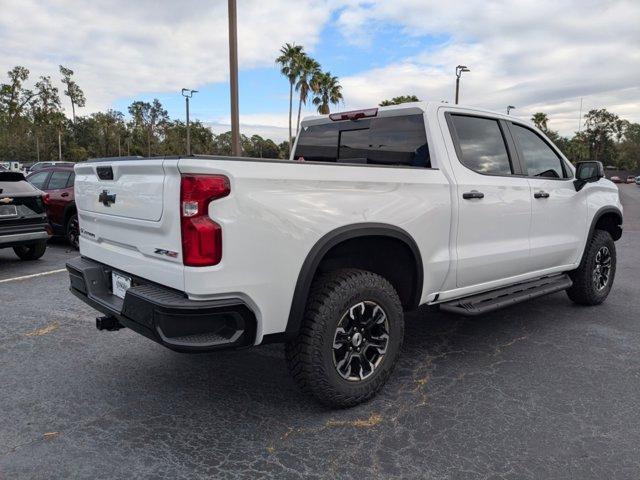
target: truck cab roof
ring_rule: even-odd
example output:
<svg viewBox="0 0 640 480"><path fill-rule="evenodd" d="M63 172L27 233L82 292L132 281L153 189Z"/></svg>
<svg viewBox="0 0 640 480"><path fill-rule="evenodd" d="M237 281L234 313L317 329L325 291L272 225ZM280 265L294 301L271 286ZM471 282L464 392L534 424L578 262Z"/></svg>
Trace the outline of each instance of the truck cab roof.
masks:
<svg viewBox="0 0 640 480"><path fill-rule="evenodd" d="M374 113L369 115L382 117L389 116L405 115L420 112L434 111L442 108L481 115L484 114L493 118L499 118L513 120L530 125L533 125L529 120L520 118L516 116L510 116L505 113L468 105L452 104L443 102L427 101L409 102L400 104L381 107L370 107L325 115L313 115L307 116L302 119L301 124L307 126L334 121L343 120L337 117L342 114L351 114L355 116L358 112L376 111L375 115ZM350 118L344 118L345 121Z"/></svg>

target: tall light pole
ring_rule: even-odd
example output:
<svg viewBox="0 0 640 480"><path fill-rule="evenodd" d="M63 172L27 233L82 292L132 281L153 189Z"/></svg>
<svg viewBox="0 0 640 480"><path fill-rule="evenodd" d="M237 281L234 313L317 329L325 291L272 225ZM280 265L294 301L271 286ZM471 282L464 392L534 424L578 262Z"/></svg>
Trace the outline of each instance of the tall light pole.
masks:
<svg viewBox="0 0 640 480"><path fill-rule="evenodd" d="M459 85L461 76L463 72L470 72L470 69L466 66L462 65L458 65L456 68L456 81L455 100L455 104L458 104L459 98Z"/></svg>
<svg viewBox="0 0 640 480"><path fill-rule="evenodd" d="M196 90L194 90L183 88L181 92L182 96L185 97L186 107L186 134L187 132L186 139L186 155L189 156L191 155L190 134L190 125L189 104L190 100L193 96L193 94L199 92Z"/></svg>
<svg viewBox="0 0 640 480"><path fill-rule="evenodd" d="M580 101L580 106L578 122L578 133L582 132L581 131L582 115L583 102L583 98L581 98Z"/></svg>
<svg viewBox="0 0 640 480"><path fill-rule="evenodd" d="M228 0L229 34L229 50L230 72L230 86L231 108L232 156L241 156L240 136L239 127L239 107L238 84L238 63L237 40L237 23L236 0Z"/></svg>
<svg viewBox="0 0 640 480"><path fill-rule="evenodd" d="M512 105L508 105L506 109L506 114L509 115L510 115L510 111L516 108L516 107Z"/></svg>

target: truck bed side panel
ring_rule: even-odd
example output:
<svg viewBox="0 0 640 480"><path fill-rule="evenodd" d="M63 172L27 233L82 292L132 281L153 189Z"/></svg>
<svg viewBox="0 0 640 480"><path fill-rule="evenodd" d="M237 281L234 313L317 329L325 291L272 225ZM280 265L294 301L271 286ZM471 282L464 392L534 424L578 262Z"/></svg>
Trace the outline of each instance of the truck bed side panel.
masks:
<svg viewBox="0 0 640 480"><path fill-rule="evenodd" d="M404 229L420 247L424 269L423 302L428 293L439 289L449 268L449 241L451 214L449 184L441 171L434 169L363 167L341 165L301 164L288 162L238 161L207 159L180 159L179 168L182 173L221 174L228 176L231 183L231 195L211 203L209 215L223 227L223 255L221 264L211 267L184 267L184 288L190 297L203 299L240 296L255 308L259 323L257 341L265 334L281 332L285 330L295 286L303 262L317 241L326 234L339 227L373 222L387 224Z"/></svg>

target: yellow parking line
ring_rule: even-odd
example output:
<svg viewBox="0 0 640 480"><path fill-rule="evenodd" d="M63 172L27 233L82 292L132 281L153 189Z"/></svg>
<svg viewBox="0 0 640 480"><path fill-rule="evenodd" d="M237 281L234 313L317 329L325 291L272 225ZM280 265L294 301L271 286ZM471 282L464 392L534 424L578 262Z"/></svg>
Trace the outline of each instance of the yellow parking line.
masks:
<svg viewBox="0 0 640 480"><path fill-rule="evenodd" d="M23 276L0 280L0 284L5 283L24 280L48 275L64 272L66 271L66 268L61 268L63 269L59 269L40 273Z"/></svg>

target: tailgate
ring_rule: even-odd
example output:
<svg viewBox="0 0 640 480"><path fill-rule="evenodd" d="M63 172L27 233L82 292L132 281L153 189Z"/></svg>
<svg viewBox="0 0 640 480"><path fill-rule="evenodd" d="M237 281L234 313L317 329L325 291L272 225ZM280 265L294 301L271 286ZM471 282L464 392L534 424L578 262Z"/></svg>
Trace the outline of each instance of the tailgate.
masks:
<svg viewBox="0 0 640 480"><path fill-rule="evenodd" d="M82 255L112 267L117 270L177 289L184 290L184 268L182 262L182 245L180 227L180 174L177 168L177 159L150 159L120 160L82 163L75 166L75 197L80 227L80 251Z"/></svg>
<svg viewBox="0 0 640 480"><path fill-rule="evenodd" d="M120 161L109 163L89 163L80 165L75 169L76 175L75 183L76 203L79 209L104 215L145 220L159 221L162 215L163 208L164 172L163 159L152 159L148 160L138 160Z"/></svg>

